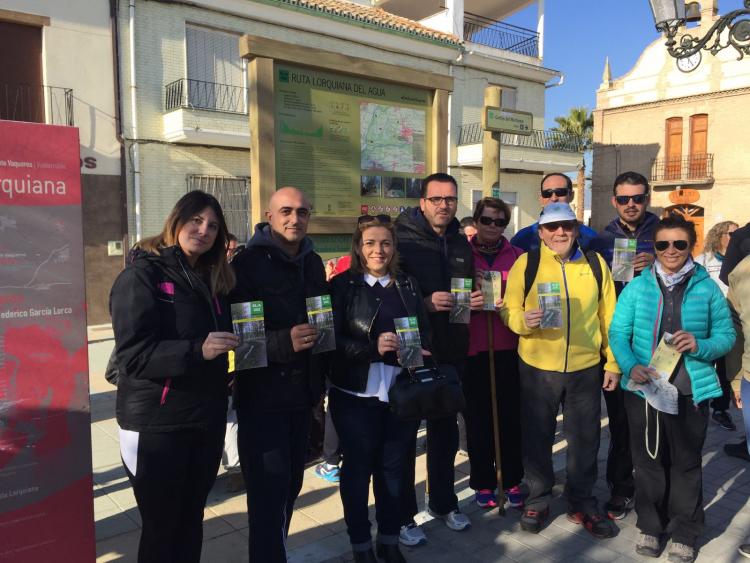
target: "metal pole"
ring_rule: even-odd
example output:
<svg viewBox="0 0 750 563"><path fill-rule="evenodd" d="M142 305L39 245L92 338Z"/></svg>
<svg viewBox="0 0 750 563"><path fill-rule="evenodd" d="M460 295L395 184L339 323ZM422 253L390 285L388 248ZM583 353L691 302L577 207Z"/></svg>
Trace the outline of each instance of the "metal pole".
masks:
<svg viewBox="0 0 750 563"><path fill-rule="evenodd" d="M488 348L489 373L491 392L491 407L492 411L496 469L498 508L500 515L505 515L505 495L503 485L501 461L502 459L500 441L500 436L499 415L497 407L497 393L495 377L494 344L494 330L493 319L494 311L487 311Z"/></svg>

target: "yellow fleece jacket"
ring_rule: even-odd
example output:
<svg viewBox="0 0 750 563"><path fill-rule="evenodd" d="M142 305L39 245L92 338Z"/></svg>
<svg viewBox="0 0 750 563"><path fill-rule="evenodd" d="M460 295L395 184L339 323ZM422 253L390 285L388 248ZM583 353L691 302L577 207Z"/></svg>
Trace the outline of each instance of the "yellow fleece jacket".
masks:
<svg viewBox="0 0 750 563"><path fill-rule="evenodd" d="M543 243L540 247L540 262L536 277L524 301L524 277L528 254L521 255L509 272L501 316L506 325L520 336L518 354L526 364L541 370L564 372L575 372L596 365L605 357L605 370L620 374L619 368L609 347L608 332L616 302L616 295L610 271L603 259L598 255L602 272L602 298L597 302L598 292L596 279L585 257L579 250L565 263ZM561 295L563 328L545 329L530 329L525 323L524 312L539 308L537 293L537 283L559 282Z"/></svg>

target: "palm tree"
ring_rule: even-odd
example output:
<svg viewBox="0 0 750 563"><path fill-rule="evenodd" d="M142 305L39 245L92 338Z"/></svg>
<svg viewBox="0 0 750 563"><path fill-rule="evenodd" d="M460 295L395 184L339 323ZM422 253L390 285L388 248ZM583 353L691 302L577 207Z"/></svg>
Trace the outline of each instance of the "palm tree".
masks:
<svg viewBox="0 0 750 563"><path fill-rule="evenodd" d="M559 116L554 119L558 126L551 130L560 134L560 142L573 143L579 152L589 151L593 145L593 115L586 107L578 106L570 109L568 116ZM583 159L578 171L578 177L576 182L574 199L578 220L582 222L584 213L585 162Z"/></svg>

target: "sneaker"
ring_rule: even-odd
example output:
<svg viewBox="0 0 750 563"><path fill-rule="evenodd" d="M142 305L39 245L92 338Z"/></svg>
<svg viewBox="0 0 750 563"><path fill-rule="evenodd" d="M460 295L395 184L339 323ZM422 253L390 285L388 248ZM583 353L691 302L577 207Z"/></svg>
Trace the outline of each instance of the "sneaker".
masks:
<svg viewBox="0 0 750 563"><path fill-rule="evenodd" d="M685 544L673 542L668 555L668 561L675 563L692 563L695 559L695 549L692 547Z"/></svg>
<svg viewBox="0 0 750 563"><path fill-rule="evenodd" d="M724 444L724 451L727 455L745 460L746 461L750 461L750 453L748 453L748 449L747 444L745 440L735 444Z"/></svg>
<svg viewBox="0 0 750 563"><path fill-rule="evenodd" d="M476 492L475 497L476 504L481 508L496 508L498 505L498 501L494 491L487 489L481 489Z"/></svg>
<svg viewBox="0 0 750 563"><path fill-rule="evenodd" d="M606 512L608 517L613 520L620 520L624 518L629 511L633 509L635 503L634 498L625 497L623 496L613 495L609 501L604 506Z"/></svg>
<svg viewBox="0 0 750 563"><path fill-rule="evenodd" d="M428 509L428 513L435 518L443 520L448 528L454 531L463 531L469 529L471 526L471 522L468 517L457 509L454 510L444 515L439 515Z"/></svg>
<svg viewBox="0 0 750 563"><path fill-rule="evenodd" d="M657 558L660 556L660 541L658 537L650 535L644 533L640 533L636 542L636 546L635 550L639 555Z"/></svg>
<svg viewBox="0 0 750 563"><path fill-rule="evenodd" d="M739 546L738 550L739 554L747 558L750 558L750 544L743 544Z"/></svg>
<svg viewBox="0 0 750 563"><path fill-rule="evenodd" d="M504 491L510 507L517 508L523 508L525 501L525 496L521 490L519 486L514 486Z"/></svg>
<svg viewBox="0 0 750 563"><path fill-rule="evenodd" d="M546 508L542 511L538 511L530 509L526 510L522 515L520 522L522 531L523 530L534 534L539 533L545 520L546 520L549 514L549 509Z"/></svg>
<svg viewBox="0 0 750 563"><path fill-rule="evenodd" d="M411 547L427 544L427 538L423 530L414 522L412 522L400 528L399 537L399 542L404 545Z"/></svg>
<svg viewBox="0 0 750 563"><path fill-rule="evenodd" d="M227 474L225 485L225 491L228 493L236 493L245 490L245 484L243 476L241 472L232 472Z"/></svg>
<svg viewBox="0 0 750 563"><path fill-rule="evenodd" d="M581 512L568 512L567 518L570 522L583 525L585 529L591 533L596 539L604 539L614 537L616 533L616 528L610 520L601 515L595 514L592 515Z"/></svg>
<svg viewBox="0 0 750 563"><path fill-rule="evenodd" d="M732 431L736 431L736 426L732 419L731 415L727 411L721 410L714 410L712 414L712 419L724 429Z"/></svg>
<svg viewBox="0 0 750 563"><path fill-rule="evenodd" d="M339 483L340 479L340 469L338 465L332 465L324 462L317 465L315 469L315 475L323 479L332 483Z"/></svg>

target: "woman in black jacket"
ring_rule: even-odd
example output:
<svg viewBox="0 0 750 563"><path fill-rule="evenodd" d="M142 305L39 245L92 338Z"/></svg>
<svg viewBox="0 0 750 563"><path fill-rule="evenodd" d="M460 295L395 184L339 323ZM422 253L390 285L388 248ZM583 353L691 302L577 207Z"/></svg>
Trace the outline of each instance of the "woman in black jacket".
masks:
<svg viewBox="0 0 750 563"><path fill-rule="evenodd" d="M399 345L393 319L401 317L417 317L423 348L428 348L428 324L422 300L414 280L398 272L394 229L388 216L361 216L353 237L350 269L333 280L331 288L336 330L337 350L331 375L332 388L329 393L330 412L339 436L343 457L340 486L345 519L356 562L374 562L368 508L369 483L372 475L378 527L377 553L388 563L400 563L405 561L397 546L401 521L399 497L404 484L402 476L410 441L419 423L401 421L395 418L388 405L388 392L401 368L398 355Z"/></svg>
<svg viewBox="0 0 750 563"><path fill-rule="evenodd" d="M226 262L227 228L220 205L214 197L200 191L192 191L179 200L167 219L162 234L138 242L131 253L130 263L115 281L110 297L110 309L115 337L115 357L119 370L116 411L120 434L121 455L135 495L142 522L138 562L199 562L201 553L203 511L220 463L226 421L227 373L227 353L239 342L231 332L231 317L225 297L234 285L234 274Z"/></svg>

